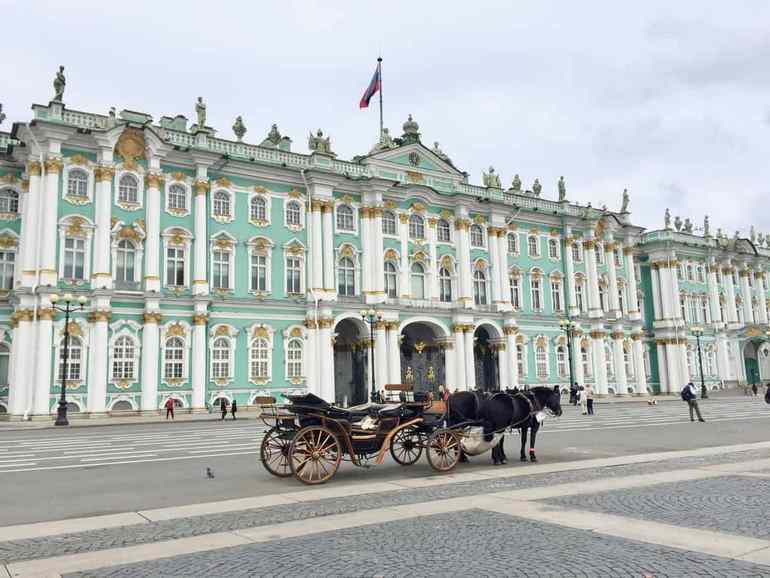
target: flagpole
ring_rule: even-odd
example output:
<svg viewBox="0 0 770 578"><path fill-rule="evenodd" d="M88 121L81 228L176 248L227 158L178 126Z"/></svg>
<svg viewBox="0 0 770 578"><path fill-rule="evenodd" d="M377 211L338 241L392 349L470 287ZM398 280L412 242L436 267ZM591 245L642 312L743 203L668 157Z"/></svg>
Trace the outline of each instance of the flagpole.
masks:
<svg viewBox="0 0 770 578"><path fill-rule="evenodd" d="M382 138L383 132L383 108L382 85L382 75L381 68L382 58L378 56L378 70L380 82L379 93L380 117L380 139Z"/></svg>

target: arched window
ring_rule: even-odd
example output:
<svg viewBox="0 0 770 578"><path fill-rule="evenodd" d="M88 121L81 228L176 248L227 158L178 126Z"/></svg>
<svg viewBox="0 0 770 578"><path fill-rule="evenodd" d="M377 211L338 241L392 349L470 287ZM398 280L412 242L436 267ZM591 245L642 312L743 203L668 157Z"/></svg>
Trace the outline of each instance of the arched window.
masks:
<svg viewBox="0 0 770 578"><path fill-rule="evenodd" d="M523 344L516 344L517 356L517 368L518 374L520 378L525 378L527 375L527 367L526 350Z"/></svg>
<svg viewBox="0 0 770 578"><path fill-rule="evenodd" d="M286 258L286 293L292 295L301 294L302 263L300 258L295 256L290 256Z"/></svg>
<svg viewBox="0 0 770 578"><path fill-rule="evenodd" d="M564 345L559 345L556 349L557 368L557 372L560 378L565 378L568 374L567 359L567 354L566 349Z"/></svg>
<svg viewBox="0 0 770 578"><path fill-rule="evenodd" d="M604 252L603 248L601 244L597 243L594 247L595 256L597 264L603 264L604 262Z"/></svg>
<svg viewBox="0 0 770 578"><path fill-rule="evenodd" d="M341 231L355 231L354 220L354 215L353 208L344 204L337 207L337 218L336 216L337 228Z"/></svg>
<svg viewBox="0 0 770 578"><path fill-rule="evenodd" d="M410 279L411 289L411 299L425 299L425 273L422 264L418 263L413 263L411 267L411 275Z"/></svg>
<svg viewBox="0 0 770 578"><path fill-rule="evenodd" d="M536 374L538 378L543 379L548 377L547 355L545 346L539 344L536 348Z"/></svg>
<svg viewBox="0 0 770 578"><path fill-rule="evenodd" d="M558 241L552 238L548 240L549 254L549 258L554 259L558 259L559 255L558 245Z"/></svg>
<svg viewBox="0 0 770 578"><path fill-rule="evenodd" d="M528 253L530 257L539 257L540 255L538 239L536 235L532 235L527 238L528 246Z"/></svg>
<svg viewBox="0 0 770 578"><path fill-rule="evenodd" d="M473 276L474 303L477 305L487 305L487 284L485 271L475 270Z"/></svg>
<svg viewBox="0 0 770 578"><path fill-rule="evenodd" d="M253 253L251 255L251 265L250 290L256 292L263 292L267 291L267 281L268 277L267 260L267 256L263 254Z"/></svg>
<svg viewBox="0 0 770 578"><path fill-rule="evenodd" d="M451 229L448 221L444 219L440 219L437 224L437 238L438 242L451 242Z"/></svg>
<svg viewBox="0 0 770 578"><path fill-rule="evenodd" d="M0 387L7 387L9 383L9 369L10 351L7 345L3 343L0 343Z"/></svg>
<svg viewBox="0 0 770 578"><path fill-rule="evenodd" d="M382 218L382 233L386 235L396 235L396 218L395 214L391 211L384 211Z"/></svg>
<svg viewBox="0 0 770 578"><path fill-rule="evenodd" d="M520 309L521 305L521 279L519 275L510 275L510 284L511 302L514 309Z"/></svg>
<svg viewBox="0 0 770 578"><path fill-rule="evenodd" d="M577 263L582 262L582 254L580 244L577 242L573 242L571 246L572 254L573 261Z"/></svg>
<svg viewBox="0 0 770 578"><path fill-rule="evenodd" d="M178 337L172 337L166 340L164 351L164 367L163 374L165 379L182 379L184 372L184 342L182 338Z"/></svg>
<svg viewBox="0 0 770 578"><path fill-rule="evenodd" d="M297 227L301 225L301 208L299 203L295 201L291 201L287 203L285 211L286 211L286 226L292 226Z"/></svg>
<svg viewBox="0 0 770 578"><path fill-rule="evenodd" d="M392 298L398 297L398 288L397 283L398 279L397 266L391 261L386 261L384 265L385 289L387 297Z"/></svg>
<svg viewBox="0 0 770 578"><path fill-rule="evenodd" d="M229 218L231 214L231 210L230 195L225 191L221 190L214 193L213 202L213 212L215 217Z"/></svg>
<svg viewBox="0 0 770 578"><path fill-rule="evenodd" d="M267 220L266 200L261 196L253 196L250 202L250 220L256 222L263 222Z"/></svg>
<svg viewBox="0 0 770 578"><path fill-rule="evenodd" d="M4 189L0 191L0 213L18 213L19 209L19 195L14 189Z"/></svg>
<svg viewBox="0 0 770 578"><path fill-rule="evenodd" d="M479 247L479 248L484 246L484 237L483 230L481 226L477 224L473 224L470 229L470 239L472 247Z"/></svg>
<svg viewBox="0 0 770 578"><path fill-rule="evenodd" d="M230 359L231 353L229 341L223 337L219 337L213 342L212 351L212 362L211 366L212 376L215 379L225 379L229 377L230 373Z"/></svg>
<svg viewBox="0 0 770 578"><path fill-rule="evenodd" d="M614 379L615 376L614 371L613 354L612 349L609 344L605 343L604 346L605 353L605 357L606 371L608 379Z"/></svg>
<svg viewBox="0 0 770 578"><path fill-rule="evenodd" d="M586 344L582 344L580 349L581 357L581 362L583 370L584 379L592 378L592 366L590 352L588 347Z"/></svg>
<svg viewBox="0 0 770 578"><path fill-rule="evenodd" d="M539 275L534 275L530 278L531 300L531 305L533 312L542 311L543 308L542 303L542 294L541 281Z"/></svg>
<svg viewBox="0 0 770 578"><path fill-rule="evenodd" d="M65 342L64 338L60 341L59 354L59 380L63 379L77 381L82 380L82 375L81 371L82 365L82 342L79 337L73 336L69 337L66 377L65 376L64 358L65 356Z"/></svg>
<svg viewBox="0 0 770 578"><path fill-rule="evenodd" d="M180 287L185 285L185 249L181 247L168 246L166 250L166 279L167 285Z"/></svg>
<svg viewBox="0 0 770 578"><path fill-rule="evenodd" d="M268 340L260 337L253 340L251 344L250 357L250 377L252 380L257 379L268 379L268 357L270 353Z"/></svg>
<svg viewBox="0 0 770 578"><path fill-rule="evenodd" d="M291 379L297 379L301 378L303 373L302 369L303 361L302 357L303 353L302 340L295 338L289 341L287 345L287 376Z"/></svg>
<svg viewBox="0 0 770 578"><path fill-rule="evenodd" d="M608 310L608 301L607 288L604 283L599 283L599 292L600 306L602 310L606 313Z"/></svg>
<svg viewBox="0 0 770 578"><path fill-rule="evenodd" d="M687 312L686 299L684 294L680 294L680 311L681 317L683 320L687 320Z"/></svg>
<svg viewBox="0 0 770 578"><path fill-rule="evenodd" d="M685 272L684 274L685 269L683 264L679 263L677 266L677 276L678 280L682 281L685 277Z"/></svg>
<svg viewBox="0 0 770 578"><path fill-rule="evenodd" d="M561 279L551 279L551 295L553 310L558 312L562 311L562 300Z"/></svg>
<svg viewBox="0 0 770 578"><path fill-rule="evenodd" d="M214 250L212 253L213 264L212 271L212 285L214 289L230 289L230 278L231 256L231 252L227 250Z"/></svg>
<svg viewBox="0 0 770 578"><path fill-rule="evenodd" d="M116 252L116 282L134 282L135 278L135 261L136 251L132 242L126 239L122 239L118 244Z"/></svg>
<svg viewBox="0 0 770 578"><path fill-rule="evenodd" d="M619 284L617 289L618 291L618 307L622 315L625 311L625 287Z"/></svg>
<svg viewBox="0 0 770 578"><path fill-rule="evenodd" d="M14 271L16 254L14 251L0 250L0 289L5 290L10 290L13 288L14 280Z"/></svg>
<svg viewBox="0 0 770 578"><path fill-rule="evenodd" d="M138 204L138 180L132 175L126 174L121 177L119 181L119 185L118 198L119 202L131 204Z"/></svg>
<svg viewBox="0 0 770 578"><path fill-rule="evenodd" d="M699 264L696 270L697 280L700 284L705 282L704 271L704 266L701 264Z"/></svg>
<svg viewBox="0 0 770 578"><path fill-rule="evenodd" d="M425 239L424 221L421 215L413 214L409 217L408 228L409 239Z"/></svg>
<svg viewBox="0 0 770 578"><path fill-rule="evenodd" d="M355 268L353 260L347 257L343 257L339 262L338 269L338 292L340 296L355 296Z"/></svg>
<svg viewBox="0 0 770 578"><path fill-rule="evenodd" d="M448 303L452 302L452 296L451 275L449 269L445 267L441 267L439 270L439 298L441 302Z"/></svg>
<svg viewBox="0 0 770 578"><path fill-rule="evenodd" d="M74 237L66 237L64 241L64 259L63 276L65 279L84 280L85 253L86 249L86 239Z"/></svg>
<svg viewBox="0 0 770 578"><path fill-rule="evenodd" d="M86 198L88 195L87 186L88 188L88 175L83 169L72 169L68 171L67 190L67 195L73 197Z"/></svg>
<svg viewBox="0 0 770 578"><path fill-rule="evenodd" d="M692 282L693 280L694 282L694 274L693 267L691 263L687 263L686 268L687 280Z"/></svg>
<svg viewBox="0 0 770 578"><path fill-rule="evenodd" d="M186 211L186 190L184 186L179 184L173 184L169 187L168 194L168 210Z"/></svg>
<svg viewBox="0 0 770 578"><path fill-rule="evenodd" d="M516 233L508 233L507 238L508 252L512 254L519 254L518 237Z"/></svg>
<svg viewBox="0 0 770 578"><path fill-rule="evenodd" d="M701 307L701 313L702 319L704 323L711 323L710 313L708 303L708 298L704 296L700 299Z"/></svg>
<svg viewBox="0 0 770 578"><path fill-rule="evenodd" d="M134 343L129 337L124 335L118 338L115 342L113 348L113 379L118 380L133 380L135 377L135 358Z"/></svg>
<svg viewBox="0 0 770 578"><path fill-rule="evenodd" d="M575 290L576 306L580 312L585 312L586 308L585 306L584 291L584 284L582 276L577 276L575 279Z"/></svg>
<svg viewBox="0 0 770 578"><path fill-rule="evenodd" d="M613 252L613 256L616 267L622 267L621 253L619 248L614 248Z"/></svg>

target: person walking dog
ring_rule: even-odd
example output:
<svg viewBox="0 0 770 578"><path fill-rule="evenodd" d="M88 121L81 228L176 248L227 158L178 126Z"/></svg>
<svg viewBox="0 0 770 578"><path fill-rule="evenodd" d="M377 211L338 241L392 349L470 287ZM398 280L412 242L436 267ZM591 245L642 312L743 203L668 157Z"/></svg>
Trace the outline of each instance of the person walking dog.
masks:
<svg viewBox="0 0 770 578"><path fill-rule="evenodd" d="M166 418L168 421L169 415L173 421L174 419L174 403L172 398L170 398L165 402L164 406L166 410Z"/></svg>
<svg viewBox="0 0 770 578"><path fill-rule="evenodd" d="M697 394L696 389L693 383L689 382L681 391L681 398L688 403L690 418L691 422L694 422L694 413L697 414L698 420L700 422L705 422L701 414L697 400Z"/></svg>

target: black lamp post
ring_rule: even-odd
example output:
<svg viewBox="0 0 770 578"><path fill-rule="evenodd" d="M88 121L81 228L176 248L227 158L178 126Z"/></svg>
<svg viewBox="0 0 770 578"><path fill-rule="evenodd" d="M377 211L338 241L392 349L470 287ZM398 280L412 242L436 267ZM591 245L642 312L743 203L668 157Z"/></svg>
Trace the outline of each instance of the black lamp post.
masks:
<svg viewBox="0 0 770 578"><path fill-rule="evenodd" d="M701 399L707 399L708 397L707 390L705 385L705 381L703 368L701 343L700 339L704 332L703 328L699 326L694 326L691 330L693 335L696 337L700 375L701 379Z"/></svg>
<svg viewBox="0 0 770 578"><path fill-rule="evenodd" d="M382 320L383 314L371 308L367 310L361 310L360 314L364 322L368 324L370 328L370 339L369 343L370 347L370 367L372 382L372 388L370 396L371 402L374 403L378 402L379 397L376 386L375 365L375 341L374 332L376 324Z"/></svg>
<svg viewBox="0 0 770 578"><path fill-rule="evenodd" d="M571 337L576 325L574 322L568 319L562 319L559 323L561 330L565 332L567 343L569 369L570 383L570 389L575 383L573 366L572 343Z"/></svg>
<svg viewBox="0 0 770 578"><path fill-rule="evenodd" d="M64 307L55 305L60 299L59 294L52 294L49 298L53 309L64 313L65 315L63 354L61 377L61 389L60 398L57 411L56 426L68 426L66 395L66 382L68 374L69 340L70 335L69 330L69 324L70 314L74 311L82 310L87 301L86 297L82 295L76 299L71 293L65 293L61 299L64 303Z"/></svg>

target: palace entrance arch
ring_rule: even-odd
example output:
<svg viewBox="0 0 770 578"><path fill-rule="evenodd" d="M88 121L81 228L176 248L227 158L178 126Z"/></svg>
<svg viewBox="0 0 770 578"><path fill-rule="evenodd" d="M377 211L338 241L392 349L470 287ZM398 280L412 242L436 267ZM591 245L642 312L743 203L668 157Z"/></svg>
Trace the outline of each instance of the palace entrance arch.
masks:
<svg viewBox="0 0 770 578"><path fill-rule="evenodd" d="M339 321L334 329L334 370L335 404L342 405L354 405L365 403L368 398L367 388L368 378L368 332L363 322L356 318L350 317Z"/></svg>
<svg viewBox="0 0 770 578"><path fill-rule="evenodd" d="M742 349L746 380L747 384L759 384L770 377L770 346L766 340L758 339L751 339L746 341Z"/></svg>
<svg viewBox="0 0 770 578"><path fill-rule="evenodd" d="M496 328L489 324L481 324L476 329L474 333L474 360L476 389L484 391L496 391L500 389L499 355L497 342L493 341L500 336Z"/></svg>
<svg viewBox="0 0 770 578"><path fill-rule="evenodd" d="M446 362L445 342L441 339L446 337L446 333L440 325L425 321L413 321L402 326L400 350L401 378L401 383L411 386L413 392L432 392L435 398L438 393L438 386L446 384Z"/></svg>

